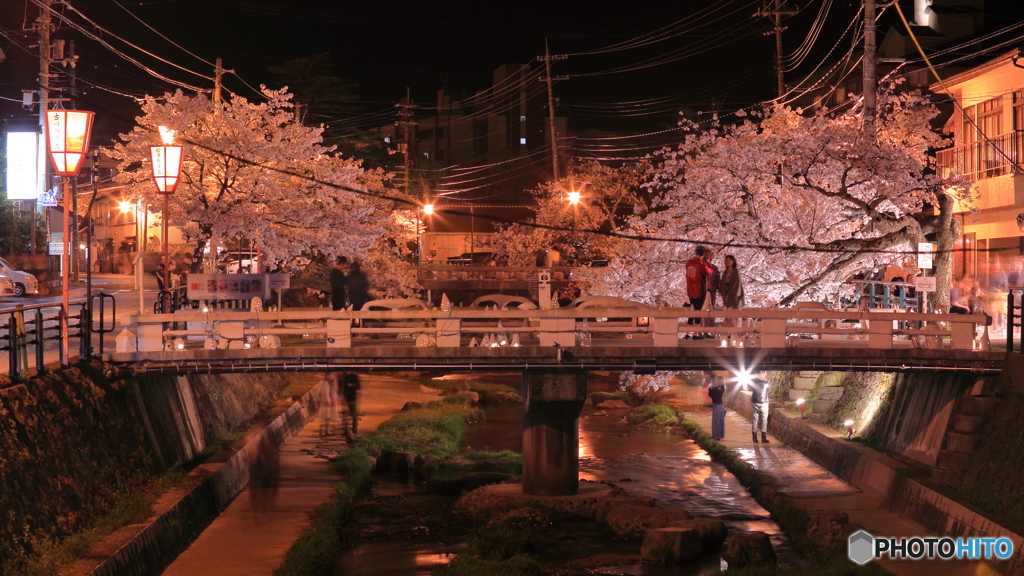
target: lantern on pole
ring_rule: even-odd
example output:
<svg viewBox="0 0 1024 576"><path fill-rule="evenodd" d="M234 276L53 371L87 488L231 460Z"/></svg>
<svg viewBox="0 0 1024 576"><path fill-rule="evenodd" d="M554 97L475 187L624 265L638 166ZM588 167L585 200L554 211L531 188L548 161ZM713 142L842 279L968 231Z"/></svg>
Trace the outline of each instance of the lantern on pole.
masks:
<svg viewBox="0 0 1024 576"><path fill-rule="evenodd" d="M163 287L166 291L170 286L169 271L170 267L168 243L168 230L169 196L174 193L180 181L183 155L183 147L172 143L176 132L160 125L159 130L163 144L150 147L153 179L159 193L164 196L164 208L162 216L163 223L162 230L163 262L164 269L163 280ZM168 307L164 306L163 312L169 312Z"/></svg>
<svg viewBox="0 0 1024 576"><path fill-rule="evenodd" d="M46 127L47 149L56 174L62 176L63 216L63 233L61 262L62 274L62 309L60 323L62 337L60 359L62 366L68 366L69 348L68 317L69 313L70 253L71 240L70 219L72 204L70 190L70 177L76 175L88 151L92 126L95 114L90 111L66 110L48 110L46 114Z"/></svg>

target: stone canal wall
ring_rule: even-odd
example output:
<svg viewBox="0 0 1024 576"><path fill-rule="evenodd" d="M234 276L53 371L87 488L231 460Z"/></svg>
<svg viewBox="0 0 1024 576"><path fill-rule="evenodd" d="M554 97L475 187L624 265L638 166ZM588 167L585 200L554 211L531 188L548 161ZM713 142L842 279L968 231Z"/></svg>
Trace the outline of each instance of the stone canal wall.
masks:
<svg viewBox="0 0 1024 576"><path fill-rule="evenodd" d="M287 374L245 374L170 376L112 381L104 377L100 363L91 363L40 375L21 383L0 382L0 511L0 574L7 562L17 563L40 542L59 539L88 528L97 516L107 511L120 492L142 489L157 473L176 464L188 464L203 456L217 440L248 422L277 400L293 378ZM233 472L227 471L208 488L210 496L196 496L205 506L196 503L198 515L233 495L236 484L247 482L248 464ZM280 425L268 427L266 446L278 444ZM182 516L174 522L197 523Z"/></svg>

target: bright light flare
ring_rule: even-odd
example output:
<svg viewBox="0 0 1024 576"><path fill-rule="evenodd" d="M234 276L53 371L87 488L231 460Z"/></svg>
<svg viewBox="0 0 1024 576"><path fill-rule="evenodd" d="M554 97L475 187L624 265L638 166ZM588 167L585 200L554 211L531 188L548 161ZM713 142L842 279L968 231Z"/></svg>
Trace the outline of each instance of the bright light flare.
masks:
<svg viewBox="0 0 1024 576"><path fill-rule="evenodd" d="M128 201L119 201L118 204L119 209L122 213L126 213L131 212L134 208L133 203Z"/></svg>
<svg viewBox="0 0 1024 576"><path fill-rule="evenodd" d="M853 425L855 421L851 420L846 420L843 425L848 427Z"/></svg>
<svg viewBox="0 0 1024 576"><path fill-rule="evenodd" d="M572 191L567 194L568 201L572 205L576 205L580 203L581 199L581 192Z"/></svg>
<svg viewBox="0 0 1024 576"><path fill-rule="evenodd" d="M423 210L424 214L429 215L433 214L435 206L432 204L427 204L423 206Z"/></svg>
<svg viewBox="0 0 1024 576"><path fill-rule="evenodd" d="M741 387L746 388L753 382L753 378L751 375L752 371L744 369L736 372L735 377L736 381Z"/></svg>
<svg viewBox="0 0 1024 576"><path fill-rule="evenodd" d="M176 131L170 129L165 126L159 126L158 128L161 138L162 144L167 145L173 145Z"/></svg>
<svg viewBox="0 0 1024 576"><path fill-rule="evenodd" d="M803 406L805 403L805 399L801 398L799 398L796 400L796 404L799 406Z"/></svg>

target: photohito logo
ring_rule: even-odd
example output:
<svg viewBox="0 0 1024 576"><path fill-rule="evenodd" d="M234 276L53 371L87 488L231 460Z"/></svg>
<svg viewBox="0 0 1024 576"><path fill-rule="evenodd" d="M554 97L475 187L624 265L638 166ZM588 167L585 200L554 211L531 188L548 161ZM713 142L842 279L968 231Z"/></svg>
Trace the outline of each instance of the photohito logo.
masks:
<svg viewBox="0 0 1024 576"><path fill-rule="evenodd" d="M992 559L1006 560L1012 556L1014 547L1012 541L1005 537L996 538L988 537L966 538L936 537L876 537L864 530L859 530L848 537L848 558L860 566L872 560L886 556L892 559L965 559L969 560Z"/></svg>

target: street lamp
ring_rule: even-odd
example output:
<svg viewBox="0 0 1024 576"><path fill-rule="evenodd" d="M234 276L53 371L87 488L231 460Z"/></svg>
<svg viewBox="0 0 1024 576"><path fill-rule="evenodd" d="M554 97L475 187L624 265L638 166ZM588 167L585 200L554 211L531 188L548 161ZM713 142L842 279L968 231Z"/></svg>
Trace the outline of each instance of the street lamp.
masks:
<svg viewBox="0 0 1024 576"><path fill-rule="evenodd" d="M159 130L163 145L150 146L153 176L158 192L164 196L164 208L163 212L162 237L164 272L164 289L170 288L169 271L170 267L168 241L169 196L174 193L180 180L183 154L183 146L173 145L174 131L163 126L159 126Z"/></svg>
<svg viewBox="0 0 1024 576"><path fill-rule="evenodd" d="M572 191L567 193L568 200L571 205L578 205L581 200L581 192Z"/></svg>
<svg viewBox="0 0 1024 576"><path fill-rule="evenodd" d="M69 347L68 318L69 314L70 250L71 246L70 229L70 219L72 204L70 189L70 177L77 174L83 159L88 152L91 130L95 114L89 111L65 110L48 110L46 114L46 125L47 149L56 174L62 176L62 193L64 201L62 252L62 312L60 321L62 337L61 348L61 366L68 366Z"/></svg>

